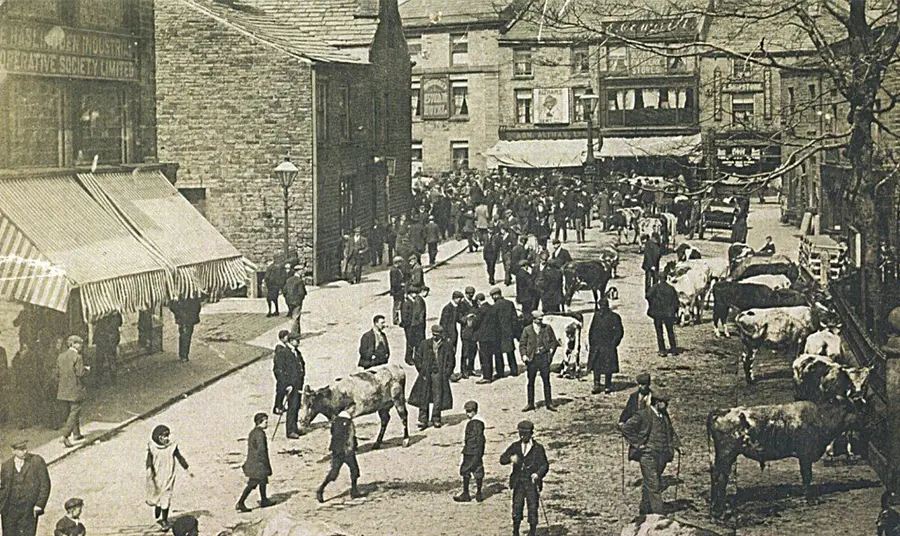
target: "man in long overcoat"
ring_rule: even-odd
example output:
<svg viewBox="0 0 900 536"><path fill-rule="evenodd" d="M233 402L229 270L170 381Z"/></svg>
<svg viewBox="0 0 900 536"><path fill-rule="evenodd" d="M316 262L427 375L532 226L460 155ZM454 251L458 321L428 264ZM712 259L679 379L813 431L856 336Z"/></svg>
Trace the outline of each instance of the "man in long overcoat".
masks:
<svg viewBox="0 0 900 536"><path fill-rule="evenodd" d="M431 327L432 337L422 341L413 361L418 374L408 398L408 404L419 408L419 419L418 426L420 430L425 430L430 424L436 428L441 427L441 411L452 409L453 402L450 384L450 379L454 366L454 357L451 346L443 338L443 329L439 324ZM431 407L431 415L429 420L429 403Z"/></svg>
<svg viewBox="0 0 900 536"><path fill-rule="evenodd" d="M607 395L611 392L613 374L619 372L619 366L617 348L624 335L623 327L620 315L610 310L607 297L601 297L598 301L598 308L593 317L589 331L589 350L588 367L593 373L594 384L592 394L599 394L603 389ZM601 384L601 376L605 378L605 389Z"/></svg>
<svg viewBox="0 0 900 536"><path fill-rule="evenodd" d="M547 313L554 313L562 311L562 304L564 300L563 287L563 274L560 268L562 266L557 259L551 259L540 272L536 279L536 285L540 291L542 312Z"/></svg>
<svg viewBox="0 0 900 536"><path fill-rule="evenodd" d="M44 514L51 490L51 482L45 461L41 456L29 453L27 441L15 441L11 446L14 457L4 461L0 467L0 517L2 517L2 535L7 536L36 536L39 517Z"/></svg>
<svg viewBox="0 0 900 536"><path fill-rule="evenodd" d="M518 376L518 367L515 352L515 340L519 321L514 304L503 297L501 289L495 287L490 292L491 297L494 301L493 307L495 310L500 330L499 345L495 354L495 379L505 377L505 370L503 357L506 356L506 361L509 366L510 374L514 376Z"/></svg>
<svg viewBox="0 0 900 536"><path fill-rule="evenodd" d="M496 309L486 303L484 294L478 293L475 298L476 307L475 314L474 333L478 346L479 361L481 366L482 378L475 383L482 384L491 383L495 377L493 373L495 360L501 359L497 356L499 351L500 339L500 327Z"/></svg>
<svg viewBox="0 0 900 536"><path fill-rule="evenodd" d="M519 269L516 274L516 300L521 305L522 313L526 318L530 318L531 313L536 309L540 298L540 294L535 283L531 263L527 260L522 260L519 265Z"/></svg>

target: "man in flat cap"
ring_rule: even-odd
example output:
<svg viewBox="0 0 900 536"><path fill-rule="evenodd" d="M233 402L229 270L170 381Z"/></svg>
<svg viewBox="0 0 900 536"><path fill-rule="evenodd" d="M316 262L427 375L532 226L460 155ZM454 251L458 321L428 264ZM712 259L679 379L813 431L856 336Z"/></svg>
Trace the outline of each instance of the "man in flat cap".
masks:
<svg viewBox="0 0 900 536"><path fill-rule="evenodd" d="M500 330L499 345L495 350L494 379L505 377L504 355L511 375L517 376L519 372L515 352L515 341L519 319L514 304L503 297L501 288L495 287L490 290L490 295L494 302L492 306L496 312L497 320Z"/></svg>
<svg viewBox="0 0 900 536"><path fill-rule="evenodd" d="M513 492L512 505L513 529L513 536L519 536L521 524L526 503L528 508L527 515L529 526L528 536L535 536L538 522L538 509L543 480L549 470L549 466L544 447L533 439L534 426L531 421L523 420L518 424L517 428L520 439L509 446L500 457L500 464L505 465L512 464L513 468L510 476L509 485Z"/></svg>
<svg viewBox="0 0 900 536"><path fill-rule="evenodd" d="M346 250L347 254L345 259L346 265L347 278L352 285L360 282L363 265L369 257L369 247L368 240L362 235L360 227L355 227L354 233Z"/></svg>
<svg viewBox="0 0 900 536"><path fill-rule="evenodd" d="M553 356L559 345L557 338L553 331L552 327L543 323L543 313L535 310L532 314L533 319L532 324L524 328L521 335L519 349L527 369L527 404L523 412L535 410L534 399L535 377L540 374L542 381L546 410L557 411L552 402L552 397L550 379L550 366Z"/></svg>
<svg viewBox="0 0 900 536"><path fill-rule="evenodd" d="M651 399L650 409L642 409L626 421L622 428L622 435L629 444L628 460L639 462L642 475L642 499L639 510L639 515L665 514L662 498L662 476L667 464L673 460L675 451L680 451L680 444L678 436L673 427L667 411L669 399L666 394L656 393Z"/></svg>
<svg viewBox="0 0 900 536"><path fill-rule="evenodd" d="M11 446L14 457L0 464L0 518L2 518L2 535L7 536L36 536L38 518L44 514L51 487L50 479L46 464L42 457L28 452L28 442L24 440L13 441Z"/></svg>
<svg viewBox="0 0 900 536"><path fill-rule="evenodd" d="M400 325L404 330L406 342L405 355L405 363L408 365L414 365L414 356L421 342L425 339L426 321L427 310L425 300L420 296L421 287L412 285L407 288L407 296L401 305L400 320Z"/></svg>
<svg viewBox="0 0 900 536"><path fill-rule="evenodd" d="M462 318L460 315L460 309L459 305L463 298L463 293L457 290L452 292L451 300L442 308L439 323L444 331L443 335L444 341L452 347L454 356L456 355L457 343L459 332L459 325ZM460 375L466 371L461 366Z"/></svg>
<svg viewBox="0 0 900 536"><path fill-rule="evenodd" d="M638 385L638 389L631 393L628 399L625 407L619 417L618 425L620 429L628 419L641 410L649 408L652 397L651 380L650 374L646 372L642 372L636 376L635 380Z"/></svg>
<svg viewBox="0 0 900 536"><path fill-rule="evenodd" d="M82 353L84 342L80 336L72 335L67 338L67 349L58 356L57 361L58 382L57 399L68 404L68 414L63 433L63 442L66 448L75 447L71 440L77 441L83 439L80 428L80 417L84 400L86 396L86 390L82 378L88 374L90 367L84 365Z"/></svg>
<svg viewBox="0 0 900 536"><path fill-rule="evenodd" d="M465 430L462 462L460 468L460 474L462 478L462 492L454 497L455 502L468 502L472 500L469 491L470 478L474 475L476 484L476 493L475 498L478 503L483 501L482 487L485 474L483 460L484 451L486 443L484 433L485 425L478 413L478 403L473 400L469 400L464 405L464 410L468 419Z"/></svg>
<svg viewBox="0 0 900 536"><path fill-rule="evenodd" d="M441 411L452 409L453 404L451 388L449 380L454 368L454 360L455 356L451 345L443 340L443 328L439 325L433 325L431 329L432 337L421 342L419 348L414 357L414 365L418 373L417 377L408 398L408 403L413 406L419 408L418 428L423 431L430 424L436 428L441 427ZM430 420L429 416L429 405L431 405Z"/></svg>
<svg viewBox="0 0 900 536"><path fill-rule="evenodd" d="M390 284L389 293L393 301L392 314L392 321L393 325L400 325L400 319L401 307L406 294L407 280L407 276L405 270L405 265L403 257L399 256L395 256L392 260L392 266L389 273Z"/></svg>
<svg viewBox="0 0 900 536"><path fill-rule="evenodd" d="M522 260L519 265L519 269L516 273L516 300L521 306L522 313L526 318L530 318L532 312L537 309L537 306L540 299L540 292L536 285L532 265L530 261L526 260Z"/></svg>

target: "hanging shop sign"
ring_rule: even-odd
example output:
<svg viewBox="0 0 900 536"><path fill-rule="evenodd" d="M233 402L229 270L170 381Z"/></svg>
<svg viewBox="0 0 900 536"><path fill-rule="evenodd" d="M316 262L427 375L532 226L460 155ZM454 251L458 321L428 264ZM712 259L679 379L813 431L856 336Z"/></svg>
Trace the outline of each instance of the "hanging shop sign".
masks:
<svg viewBox="0 0 900 536"><path fill-rule="evenodd" d="M543 88L534 90L534 97L535 107L534 118L536 124L569 124L569 88Z"/></svg>

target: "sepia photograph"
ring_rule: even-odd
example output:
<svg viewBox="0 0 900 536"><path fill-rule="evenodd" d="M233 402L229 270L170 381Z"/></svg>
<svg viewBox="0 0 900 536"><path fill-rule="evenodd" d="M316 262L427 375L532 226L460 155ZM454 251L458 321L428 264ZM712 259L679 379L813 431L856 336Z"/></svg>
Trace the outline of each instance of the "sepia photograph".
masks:
<svg viewBox="0 0 900 536"><path fill-rule="evenodd" d="M0 536L900 536L900 0L0 0Z"/></svg>

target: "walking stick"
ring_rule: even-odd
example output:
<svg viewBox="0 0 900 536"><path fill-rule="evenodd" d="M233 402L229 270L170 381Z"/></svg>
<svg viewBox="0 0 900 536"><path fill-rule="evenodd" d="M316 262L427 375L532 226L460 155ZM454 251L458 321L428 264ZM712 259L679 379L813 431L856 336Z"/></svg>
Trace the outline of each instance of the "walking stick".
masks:
<svg viewBox="0 0 900 536"><path fill-rule="evenodd" d="M293 389L292 387L289 387L285 397L282 401L282 410L279 414L277 419L276 424L273 430L272 439L274 441L279 426L287 410L288 402L287 398L291 393Z"/></svg>
<svg viewBox="0 0 900 536"><path fill-rule="evenodd" d="M620 448L621 484L621 494L624 499L625 493L625 439L621 437Z"/></svg>
<svg viewBox="0 0 900 536"><path fill-rule="evenodd" d="M540 493L538 493L537 498L540 508L545 520L545 522L549 531L551 526L547 515L546 512L543 501L541 500Z"/></svg>
<svg viewBox="0 0 900 536"><path fill-rule="evenodd" d="M680 472L681 458L682 456L680 451L676 451L677 453L676 476L675 500L676 503L678 499L678 494L681 481L680 480Z"/></svg>

